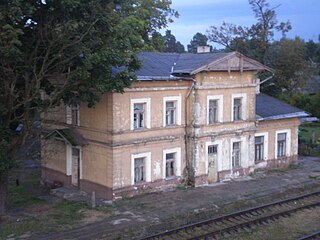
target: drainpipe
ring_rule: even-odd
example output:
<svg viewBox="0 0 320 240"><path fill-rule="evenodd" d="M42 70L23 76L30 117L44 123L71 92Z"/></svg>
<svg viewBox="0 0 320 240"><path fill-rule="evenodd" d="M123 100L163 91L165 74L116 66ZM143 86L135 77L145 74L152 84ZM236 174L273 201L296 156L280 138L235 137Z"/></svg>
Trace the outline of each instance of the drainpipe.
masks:
<svg viewBox="0 0 320 240"><path fill-rule="evenodd" d="M192 168L192 166L190 166L190 163L188 157L188 134L187 130L188 126L187 124L188 118L188 99L192 91L193 89L194 91L196 80L193 78L183 78L187 80L192 80L192 84L185 98L185 119L185 138L185 157L186 161L187 177L187 184L190 185L190 184L193 180L192 181L190 180Z"/></svg>

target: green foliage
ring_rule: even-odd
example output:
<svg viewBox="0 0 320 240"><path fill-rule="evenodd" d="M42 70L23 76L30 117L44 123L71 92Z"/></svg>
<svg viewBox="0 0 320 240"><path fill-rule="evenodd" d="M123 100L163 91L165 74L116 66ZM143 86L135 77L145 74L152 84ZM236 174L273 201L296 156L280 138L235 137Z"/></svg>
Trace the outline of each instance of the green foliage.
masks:
<svg viewBox="0 0 320 240"><path fill-rule="evenodd" d="M193 53L197 53L197 47L200 46L208 46L208 38L207 36L203 34L198 32L193 37L193 38L187 46L188 52Z"/></svg>
<svg viewBox="0 0 320 240"><path fill-rule="evenodd" d="M164 41L165 47L164 52L169 52L182 53L186 50L184 50L184 46L178 41L177 42L175 37L171 32L171 30L167 30L165 36L165 43Z"/></svg>

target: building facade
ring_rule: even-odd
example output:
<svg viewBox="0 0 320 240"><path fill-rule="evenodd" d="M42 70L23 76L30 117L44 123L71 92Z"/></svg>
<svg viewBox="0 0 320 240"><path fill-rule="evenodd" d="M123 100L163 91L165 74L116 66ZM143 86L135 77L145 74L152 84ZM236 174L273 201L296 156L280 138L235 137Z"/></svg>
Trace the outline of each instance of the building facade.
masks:
<svg viewBox="0 0 320 240"><path fill-rule="evenodd" d="M42 146L42 182L46 184L54 184L77 187L81 190L89 193L94 191L98 197L113 199L174 186L180 183L190 183L196 186L213 183L246 175L260 167L286 165L297 160L299 118L309 115L300 110L259 92L259 81L256 74L262 71L273 71L267 67L236 52L229 53L178 54L172 53L143 53L139 56L142 61L142 69L136 73L139 78L123 94L110 92L105 94L99 103L93 108L89 108L82 104L78 106L60 106L43 115L42 125L45 130Z"/></svg>

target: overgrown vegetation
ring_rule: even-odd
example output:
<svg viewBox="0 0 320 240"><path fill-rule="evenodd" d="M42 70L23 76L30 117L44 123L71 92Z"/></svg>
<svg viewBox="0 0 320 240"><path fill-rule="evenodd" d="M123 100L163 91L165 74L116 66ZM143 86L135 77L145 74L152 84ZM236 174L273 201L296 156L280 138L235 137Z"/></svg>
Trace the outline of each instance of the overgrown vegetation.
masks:
<svg viewBox="0 0 320 240"><path fill-rule="evenodd" d="M320 157L320 123L310 123L308 124L304 124L300 126L299 131L299 154L301 155L314 156Z"/></svg>

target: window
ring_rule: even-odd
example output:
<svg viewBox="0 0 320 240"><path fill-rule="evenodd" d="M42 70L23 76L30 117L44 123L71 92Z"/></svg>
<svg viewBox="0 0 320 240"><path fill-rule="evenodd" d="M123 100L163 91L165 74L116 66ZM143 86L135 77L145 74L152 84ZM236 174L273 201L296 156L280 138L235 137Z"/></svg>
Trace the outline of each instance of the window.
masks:
<svg viewBox="0 0 320 240"><path fill-rule="evenodd" d="M168 178L181 176L181 148L174 148L170 149L167 149L163 150L163 173L162 175L163 179L167 179Z"/></svg>
<svg viewBox="0 0 320 240"><path fill-rule="evenodd" d="M236 98L234 99L233 108L233 114L234 118L233 119L234 121L239 120L243 119L242 118L242 99L240 98Z"/></svg>
<svg viewBox="0 0 320 240"><path fill-rule="evenodd" d="M211 100L213 99L209 100L209 124L217 123L218 121L218 100Z"/></svg>
<svg viewBox="0 0 320 240"><path fill-rule="evenodd" d="M166 156L166 178L169 177L175 176L175 153L167 153Z"/></svg>
<svg viewBox="0 0 320 240"><path fill-rule="evenodd" d="M163 127L177 125L181 125L181 96L173 96L171 97L164 97L163 100Z"/></svg>
<svg viewBox="0 0 320 240"><path fill-rule="evenodd" d="M149 152L145 153L131 154L131 185L133 185L140 182L151 182L151 154L152 153Z"/></svg>
<svg viewBox="0 0 320 240"><path fill-rule="evenodd" d="M79 126L80 124L80 114L79 105L71 105L66 107L66 112L67 124L70 124Z"/></svg>
<svg viewBox="0 0 320 240"><path fill-rule="evenodd" d="M231 109L231 121L246 120L248 116L247 115L247 94L243 93L239 93L241 94L232 94Z"/></svg>
<svg viewBox="0 0 320 240"><path fill-rule="evenodd" d="M240 167L241 165L241 142L233 142L232 149L232 167Z"/></svg>
<svg viewBox="0 0 320 240"><path fill-rule="evenodd" d="M138 158L134 159L134 182L136 183L140 182L144 182L145 180L145 175L144 170L145 172L144 164L144 160L145 162L144 158Z"/></svg>
<svg viewBox="0 0 320 240"><path fill-rule="evenodd" d="M264 136L256 136L255 139L255 162L258 162L264 160Z"/></svg>
<svg viewBox="0 0 320 240"><path fill-rule="evenodd" d="M176 123L176 102L174 101L170 101L166 102L166 126L173 125L177 124Z"/></svg>
<svg viewBox="0 0 320 240"><path fill-rule="evenodd" d="M208 153L209 157L211 155L216 155L217 153L217 145L212 145L208 146Z"/></svg>
<svg viewBox="0 0 320 240"><path fill-rule="evenodd" d="M144 128L145 126L145 104L143 103L138 103L134 104L134 120L133 125L134 123L134 129Z"/></svg>
<svg viewBox="0 0 320 240"><path fill-rule="evenodd" d="M207 97L207 124L212 124L216 123L223 122L223 95L210 95L208 96Z"/></svg>
<svg viewBox="0 0 320 240"><path fill-rule="evenodd" d="M132 130L136 130L150 128L151 126L151 121L150 110L151 100L148 98L145 98L141 99L131 99L131 124L130 129Z"/></svg>
<svg viewBox="0 0 320 240"><path fill-rule="evenodd" d="M286 155L286 133L278 133L277 136L277 157L282 157Z"/></svg>

